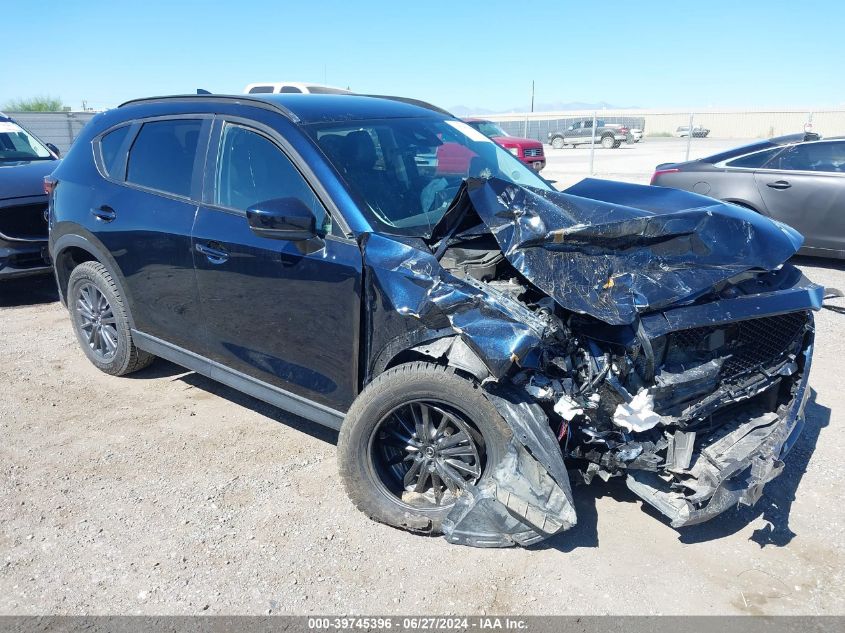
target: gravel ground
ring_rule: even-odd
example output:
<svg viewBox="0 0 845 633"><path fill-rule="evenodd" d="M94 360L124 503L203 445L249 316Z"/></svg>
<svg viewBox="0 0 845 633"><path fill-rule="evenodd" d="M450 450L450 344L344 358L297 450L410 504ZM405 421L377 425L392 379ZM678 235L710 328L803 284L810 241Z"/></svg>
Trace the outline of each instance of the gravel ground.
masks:
<svg viewBox="0 0 845 633"><path fill-rule="evenodd" d="M371 522L350 505L336 477L335 434L162 360L131 377L115 378L98 372L79 350L51 278L5 282L0 289L0 614L228 614L305 613L600 614L845 614L845 506L839 502L843 492L845 439L839 434L845 403L840 371L845 344L845 315L825 310L817 315L818 332L806 431L790 455L783 475L769 485L757 506L729 512L709 523L677 531L628 492L620 481L575 488L578 526L532 549L480 550L451 545L441 538L419 537ZM800 258L795 261L818 283L845 289L845 264ZM642 168L621 166L622 178L642 181ZM652 159L649 145L636 148L643 164ZM569 158L550 157L550 166Z"/></svg>
<svg viewBox="0 0 845 633"><path fill-rule="evenodd" d="M450 545L443 539L414 536L369 521L351 507L337 481L334 443L336 435L162 360L132 377L112 378L95 370L77 347L65 309L57 302L51 279L9 282L0 293L0 385L0 613L13 614L363 613L633 614L844 613L845 507L841 503L845 441L838 432L845 406L840 374L845 316L825 310L818 315L818 335L806 432L788 459L786 470L755 508L732 512L704 525L676 532L617 483L575 488L579 524L571 530L533 549L481 550ZM845 287L845 266L799 259L807 274L822 284Z"/></svg>

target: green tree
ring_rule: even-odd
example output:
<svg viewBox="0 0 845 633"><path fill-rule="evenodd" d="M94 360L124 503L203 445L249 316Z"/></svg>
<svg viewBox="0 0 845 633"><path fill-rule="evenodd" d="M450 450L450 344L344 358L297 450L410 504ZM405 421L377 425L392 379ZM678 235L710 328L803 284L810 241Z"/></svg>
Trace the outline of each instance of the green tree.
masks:
<svg viewBox="0 0 845 633"><path fill-rule="evenodd" d="M13 112L44 112L61 111L63 107L62 99L49 96L37 96L27 99L18 99L9 101L4 107L5 110Z"/></svg>

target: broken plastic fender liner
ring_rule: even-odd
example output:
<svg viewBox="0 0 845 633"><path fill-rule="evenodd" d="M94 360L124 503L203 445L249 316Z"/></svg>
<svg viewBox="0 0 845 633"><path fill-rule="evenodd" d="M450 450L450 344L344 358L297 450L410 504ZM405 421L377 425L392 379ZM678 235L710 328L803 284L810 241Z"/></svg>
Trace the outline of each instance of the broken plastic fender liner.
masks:
<svg viewBox="0 0 845 633"><path fill-rule="evenodd" d="M443 524L444 535L450 542L481 547L498 547L533 544L574 525L577 521L568 476L558 444L542 408L517 391L493 383L485 386L485 393L514 432L506 453L492 472L485 475L478 483L462 492Z"/></svg>

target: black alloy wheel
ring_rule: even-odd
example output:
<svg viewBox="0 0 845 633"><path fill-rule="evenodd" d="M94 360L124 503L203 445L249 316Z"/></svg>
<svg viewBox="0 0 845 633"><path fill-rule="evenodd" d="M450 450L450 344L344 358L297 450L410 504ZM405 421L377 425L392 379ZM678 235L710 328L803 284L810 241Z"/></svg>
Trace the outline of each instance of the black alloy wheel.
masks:
<svg viewBox="0 0 845 633"><path fill-rule="evenodd" d="M483 470L484 438L456 411L450 411L446 404L430 401L415 401L401 405L388 413L375 427L371 436L369 454L370 466L384 493L394 497L401 503L416 509L422 507L440 507L452 505L461 489L477 482Z"/></svg>

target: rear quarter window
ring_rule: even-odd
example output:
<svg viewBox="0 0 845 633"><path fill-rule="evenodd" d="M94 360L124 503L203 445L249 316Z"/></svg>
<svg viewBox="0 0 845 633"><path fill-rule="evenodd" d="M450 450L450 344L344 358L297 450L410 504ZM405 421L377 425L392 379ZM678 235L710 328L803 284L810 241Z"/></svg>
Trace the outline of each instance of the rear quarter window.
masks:
<svg viewBox="0 0 845 633"><path fill-rule="evenodd" d="M100 141L100 150L102 165L107 175L118 180L123 180L125 176L125 166L121 171L120 166L125 164L124 157L120 151L131 127L129 125L125 125L110 132L102 137Z"/></svg>
<svg viewBox="0 0 845 633"><path fill-rule="evenodd" d="M193 168L202 120L180 119L144 123L129 152L126 181L134 184L185 197L190 197Z"/></svg>
<svg viewBox="0 0 845 633"><path fill-rule="evenodd" d="M784 149L782 147L776 147L771 149L750 154L736 158L725 163L726 167L751 168L761 168Z"/></svg>

